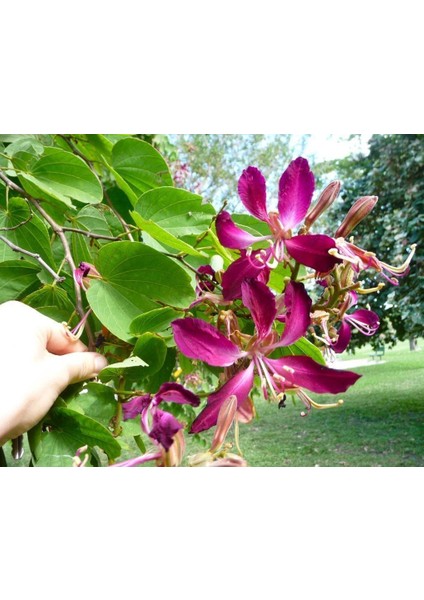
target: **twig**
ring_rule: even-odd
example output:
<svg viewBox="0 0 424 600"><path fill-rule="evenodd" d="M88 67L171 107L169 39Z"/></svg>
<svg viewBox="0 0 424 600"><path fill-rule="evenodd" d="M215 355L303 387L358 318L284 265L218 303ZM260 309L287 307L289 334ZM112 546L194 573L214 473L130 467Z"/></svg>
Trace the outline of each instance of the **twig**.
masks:
<svg viewBox="0 0 424 600"><path fill-rule="evenodd" d="M44 261L38 253L34 253L16 245L0 234L0 240L2 241L15 252L18 252L31 257L38 261L40 265L51 274L56 282L63 282L65 279L65 277L61 277L57 275L53 269Z"/></svg>
<svg viewBox="0 0 424 600"><path fill-rule="evenodd" d="M193 272L198 275L198 273L197 269L184 260L183 256L165 252L163 252L164 255L177 260L181 262L189 269Z"/></svg>
<svg viewBox="0 0 424 600"><path fill-rule="evenodd" d="M103 239L113 241L119 241L121 237L117 237L100 234L96 234L89 231L71 227L62 227L62 231L74 232L95 239Z"/></svg>
<svg viewBox="0 0 424 600"><path fill-rule="evenodd" d="M124 229L130 241L134 241L134 239L132 235L128 225L126 222L113 205L102 182L101 182L103 190L104 198L105 198L108 205L111 209L120 222Z"/></svg>
<svg viewBox="0 0 424 600"><path fill-rule="evenodd" d="M10 231L15 230L29 222L32 218L33 215L31 211L30 212L29 217L23 221L14 226L6 227L0 227L0 231ZM7 190L9 189L8 187Z"/></svg>

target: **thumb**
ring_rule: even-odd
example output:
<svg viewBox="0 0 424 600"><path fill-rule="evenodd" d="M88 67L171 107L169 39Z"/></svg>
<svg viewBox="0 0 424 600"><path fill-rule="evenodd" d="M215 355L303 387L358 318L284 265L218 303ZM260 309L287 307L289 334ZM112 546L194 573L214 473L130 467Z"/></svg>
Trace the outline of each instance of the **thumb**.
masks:
<svg viewBox="0 0 424 600"><path fill-rule="evenodd" d="M90 379L98 375L101 370L107 366L107 361L104 356L95 352L75 352L59 356L54 356L57 368L63 378L63 388L70 384Z"/></svg>

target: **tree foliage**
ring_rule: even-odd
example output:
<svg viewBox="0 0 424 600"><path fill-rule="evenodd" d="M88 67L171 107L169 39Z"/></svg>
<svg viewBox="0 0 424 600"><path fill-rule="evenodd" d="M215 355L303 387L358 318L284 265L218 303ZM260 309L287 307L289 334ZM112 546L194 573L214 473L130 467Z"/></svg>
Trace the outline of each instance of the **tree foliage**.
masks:
<svg viewBox="0 0 424 600"><path fill-rule="evenodd" d="M424 295L424 274L422 241L424 237L424 135L373 135L369 142L370 154L349 157L326 165L336 171L343 184L338 215L343 215L358 197L372 194L377 195L379 199L370 216L359 224L353 234L359 238L362 246L374 252L382 260L393 265L402 264L413 244L417 244L417 251L411 264L409 277L399 279L400 291L389 283L377 294L366 300L381 318L380 332L389 341L401 340L424 335L424 318L422 310ZM341 220L334 212L331 227L336 227Z"/></svg>
<svg viewBox="0 0 424 600"><path fill-rule="evenodd" d="M177 184L202 195L218 208L227 200L230 209L244 210L237 197L237 182L243 170L249 165L254 165L261 169L269 184L269 190L276 190L278 181L277 175L294 156L301 155L307 136L296 138L290 134L278 135L250 134L227 134L223 135L215 134L187 134L172 136L172 141L177 150L178 158L172 165Z"/></svg>

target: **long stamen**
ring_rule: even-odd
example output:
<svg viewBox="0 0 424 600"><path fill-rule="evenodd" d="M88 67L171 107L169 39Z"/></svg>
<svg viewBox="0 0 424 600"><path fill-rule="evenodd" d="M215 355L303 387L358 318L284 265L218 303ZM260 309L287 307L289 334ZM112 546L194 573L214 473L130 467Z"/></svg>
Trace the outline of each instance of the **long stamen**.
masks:
<svg viewBox="0 0 424 600"><path fill-rule="evenodd" d="M261 367L256 357L257 356L253 356L253 361L255 365L256 369L261 380L261 388L263 395L265 399L268 399L267 384L266 379L263 375Z"/></svg>
<svg viewBox="0 0 424 600"><path fill-rule="evenodd" d="M356 267L359 267L361 262L360 258L355 256L356 257L351 257L344 254L339 253L337 249L335 248L330 248L332 249L328 250L328 254L329 254L344 261L350 262L352 264Z"/></svg>
<svg viewBox="0 0 424 600"><path fill-rule="evenodd" d="M332 403L324 404L317 403L311 399L310 398L310 402L313 407L317 409L337 408L338 407L342 406L344 404L344 400L343 399L339 399L336 403Z"/></svg>
<svg viewBox="0 0 424 600"><path fill-rule="evenodd" d="M358 330L365 335L369 336L375 333L379 326L379 321L376 325L372 326L368 324L358 320L349 315L345 315L345 320Z"/></svg>
<svg viewBox="0 0 424 600"><path fill-rule="evenodd" d="M84 330L85 324L89 315L92 311L91 307L85 314L76 326L71 330L69 328L66 322L63 322L62 324L66 330L66 335L71 338L72 341L77 341L81 336Z"/></svg>
<svg viewBox="0 0 424 600"><path fill-rule="evenodd" d="M266 380L269 389L274 400L277 401L278 399L278 394L275 392L279 390L278 389L275 383L272 379L270 375L266 366L263 361L260 357L257 357L257 362L261 367L263 375Z"/></svg>
<svg viewBox="0 0 424 600"><path fill-rule="evenodd" d="M318 403L311 399L309 395L307 395L303 389L299 388L300 389L296 389L296 394L302 401L305 405L309 413L311 407L321 410L332 408L337 408L343 405L344 401L341 399L334 403L322 404ZM301 413L301 416L306 416L306 413Z"/></svg>
<svg viewBox="0 0 424 600"><path fill-rule="evenodd" d="M382 282L381 281L378 285L372 288L362 288L360 287L355 290L358 294L364 295L377 292L381 290L386 285ZM389 280L392 281L392 279Z"/></svg>
<svg viewBox="0 0 424 600"><path fill-rule="evenodd" d="M418 244L412 244L411 247L411 251L408 256L407 258L402 265L398 267L394 267L384 262L380 261L380 265L391 273L394 274L404 274L410 263L415 253L416 248Z"/></svg>

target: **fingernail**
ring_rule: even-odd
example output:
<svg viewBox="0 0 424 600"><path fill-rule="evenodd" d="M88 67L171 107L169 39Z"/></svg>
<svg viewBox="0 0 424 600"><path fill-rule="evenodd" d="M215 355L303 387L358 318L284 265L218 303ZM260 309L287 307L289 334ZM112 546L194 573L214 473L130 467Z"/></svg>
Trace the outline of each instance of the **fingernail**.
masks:
<svg viewBox="0 0 424 600"><path fill-rule="evenodd" d="M98 354L95 358L94 361L94 367L96 372L98 373L106 367L108 363L106 359L103 355Z"/></svg>

